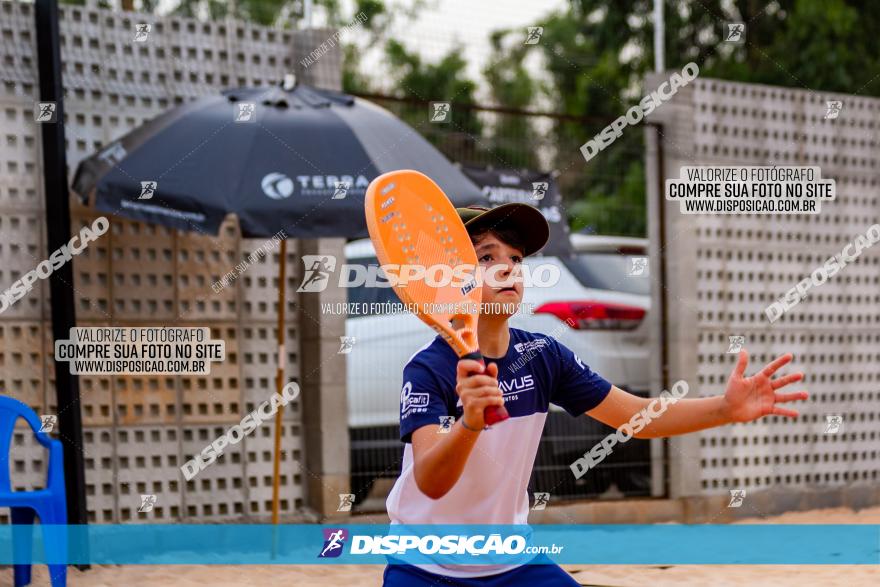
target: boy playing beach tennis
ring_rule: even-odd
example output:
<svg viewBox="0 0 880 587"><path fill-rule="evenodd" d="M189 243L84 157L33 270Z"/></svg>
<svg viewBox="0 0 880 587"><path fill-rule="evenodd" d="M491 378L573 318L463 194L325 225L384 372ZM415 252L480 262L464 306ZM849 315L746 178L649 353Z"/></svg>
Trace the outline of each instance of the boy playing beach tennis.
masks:
<svg viewBox="0 0 880 587"><path fill-rule="evenodd" d="M523 258L540 250L546 243L550 232L542 213L529 205L512 203L490 209L471 207L457 210L470 235L482 269L502 265L497 275L506 281L501 285L484 281L478 331L479 346L486 363L485 369L477 361L461 360L440 336L418 351L404 367L401 397L400 434L405 446L401 473L386 501L389 515L395 524L526 524L529 505L527 487L550 402L558 405L574 416L585 414L615 429L629 422L633 416L650 407L651 399L637 397L616 387L586 366L573 352L549 336L508 327L509 310L523 300L522 279L517 280ZM723 395L670 402L662 414L653 416L636 436L640 438L668 437L737 422L747 422L769 415L796 417L798 412L778 406L783 403L806 399L806 392L781 393L777 390L804 377L800 372L771 379L775 372L793 359L789 354L779 357L751 377L744 377L749 356L742 350ZM544 559L545 564L503 565L387 565L383 579L385 587L452 586L578 586L564 570ZM511 417L485 431L484 411L487 407L504 405ZM455 417L450 429L438 434L443 417ZM500 388L518 391L504 397ZM528 352L528 361L517 360Z"/></svg>

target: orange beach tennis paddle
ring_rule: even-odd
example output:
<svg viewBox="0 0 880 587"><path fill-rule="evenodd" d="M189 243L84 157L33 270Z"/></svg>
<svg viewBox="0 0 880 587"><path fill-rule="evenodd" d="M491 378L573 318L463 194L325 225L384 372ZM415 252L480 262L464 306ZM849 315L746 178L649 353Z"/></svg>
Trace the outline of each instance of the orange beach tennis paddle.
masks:
<svg viewBox="0 0 880 587"><path fill-rule="evenodd" d="M481 302L481 289L474 278L477 262L476 254L470 238L453 205L439 186L427 176L415 170L398 170L378 176L368 186L365 197L365 212L369 233L381 265L401 268L398 280L390 279L395 292L408 309L441 335L461 359L475 359L485 365L477 341L478 310ZM509 415L503 406L489 406L484 413L484 421L490 425L507 419ZM452 279L440 279L442 266L472 268L463 278L455 278L466 273L445 272L454 275ZM405 266L424 268L423 276L402 268Z"/></svg>

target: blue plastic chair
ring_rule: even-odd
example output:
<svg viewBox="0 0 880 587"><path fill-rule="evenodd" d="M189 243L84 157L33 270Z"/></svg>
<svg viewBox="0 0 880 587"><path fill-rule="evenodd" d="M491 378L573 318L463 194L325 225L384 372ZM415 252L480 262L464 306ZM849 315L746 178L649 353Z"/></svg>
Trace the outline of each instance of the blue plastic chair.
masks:
<svg viewBox="0 0 880 587"><path fill-rule="evenodd" d="M32 531L35 514L40 519L45 554L48 560L65 560L67 555L67 517L63 462L63 448L60 441L52 439L40 431L41 423L37 415L24 403L6 396L0 396L0 507L10 507L13 528L13 543L14 579L15 587L22 587L31 583ZM30 425L38 442L49 450L48 478L45 489L33 491L12 491L9 473L9 452L15 425L18 418L22 418ZM66 583L67 564L48 564L52 587L64 587Z"/></svg>

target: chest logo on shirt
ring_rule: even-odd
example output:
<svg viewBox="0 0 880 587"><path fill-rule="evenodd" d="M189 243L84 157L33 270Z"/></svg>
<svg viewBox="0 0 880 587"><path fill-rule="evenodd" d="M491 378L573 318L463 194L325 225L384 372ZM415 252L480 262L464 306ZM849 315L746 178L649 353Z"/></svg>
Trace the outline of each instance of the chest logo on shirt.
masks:
<svg viewBox="0 0 880 587"><path fill-rule="evenodd" d="M499 380L498 386L502 393L502 394L506 396L534 390L534 380L532 375L523 375L525 376L504 381Z"/></svg>
<svg viewBox="0 0 880 587"><path fill-rule="evenodd" d="M535 388L533 375L529 374L516 378L508 380L499 380L498 387L504 397L505 402L514 401L518 399L518 394L531 391ZM460 409L463 405L460 398L458 398L456 407Z"/></svg>
<svg viewBox="0 0 880 587"><path fill-rule="evenodd" d="M544 347L550 345L546 338L541 338L539 339L531 340L524 342L515 344L514 348L519 354L540 351Z"/></svg>
<svg viewBox="0 0 880 587"><path fill-rule="evenodd" d="M429 393L412 392L412 383L408 380L404 385L402 389L400 398L402 414L407 414L411 409L418 408L414 411L425 411L429 402Z"/></svg>

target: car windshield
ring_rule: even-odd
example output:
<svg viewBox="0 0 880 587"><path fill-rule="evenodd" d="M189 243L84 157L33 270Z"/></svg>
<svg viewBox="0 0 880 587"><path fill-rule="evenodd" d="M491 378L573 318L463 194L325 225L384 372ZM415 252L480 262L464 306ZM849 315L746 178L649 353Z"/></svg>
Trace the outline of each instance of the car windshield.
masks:
<svg viewBox="0 0 880 587"><path fill-rule="evenodd" d="M647 267L639 273L639 262L633 259L647 259L636 255L621 254L610 252L579 253L569 258L561 259L563 263L575 276L582 285L589 288L616 291L641 295L650 295L650 285Z"/></svg>

